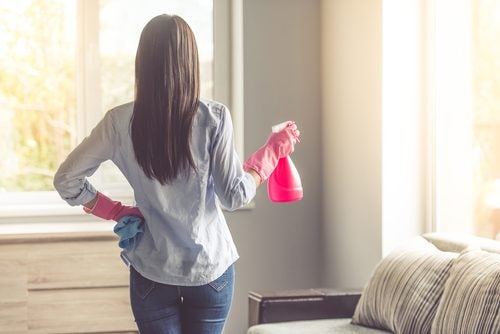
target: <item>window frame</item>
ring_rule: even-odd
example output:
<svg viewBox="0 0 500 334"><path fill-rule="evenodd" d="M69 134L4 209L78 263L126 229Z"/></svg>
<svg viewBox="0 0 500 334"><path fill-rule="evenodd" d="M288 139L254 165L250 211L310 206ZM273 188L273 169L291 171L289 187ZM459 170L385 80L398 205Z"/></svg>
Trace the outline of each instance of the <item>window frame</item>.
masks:
<svg viewBox="0 0 500 334"><path fill-rule="evenodd" d="M478 157L474 151L474 131L470 121L475 118L474 65L474 20L473 15L475 3L471 0L447 1L426 0L425 35L425 51L424 58L426 79L425 83L426 123L426 173L426 229L432 232L468 234L495 239L495 236L486 235L477 220L474 178L476 176L474 170ZM500 237L497 230L496 240Z"/></svg>
<svg viewBox="0 0 500 334"><path fill-rule="evenodd" d="M441 1L427 0L427 51L426 55L427 75L427 136L428 199L427 204L428 230L435 232L450 232L453 223L453 233L474 234L472 199L472 184L463 182L459 188L456 179L468 179L466 175L472 175L470 161L465 161L460 164L455 164L451 161L459 161L460 151L449 151L450 141L456 142L460 138L459 148L472 145L472 134L467 132L468 123L467 119L472 112L471 97L472 92L471 79L471 37L470 0L450 1ZM455 120L452 124L447 121L452 113ZM455 50L464 50L467 52L459 52Z"/></svg>
<svg viewBox="0 0 500 334"><path fill-rule="evenodd" d="M242 0L213 0L213 19L214 57L213 71L214 91L214 99L223 103L231 110L233 121L235 146L239 156L243 157L243 106L243 7ZM77 84L77 133L78 143L83 140L102 117L101 96L99 79L100 75L100 67L98 38L99 0L77 0L76 6L77 14L77 42L76 65L78 69L76 78ZM0 193L0 224L5 223L73 222L78 221L96 221L93 217L84 213L80 206L71 207L59 197L56 191L39 191L35 192L14 192ZM133 203L133 194L125 190L128 186L124 186L110 190L107 194L125 203ZM102 178L101 173L98 169L92 178L97 179Z"/></svg>

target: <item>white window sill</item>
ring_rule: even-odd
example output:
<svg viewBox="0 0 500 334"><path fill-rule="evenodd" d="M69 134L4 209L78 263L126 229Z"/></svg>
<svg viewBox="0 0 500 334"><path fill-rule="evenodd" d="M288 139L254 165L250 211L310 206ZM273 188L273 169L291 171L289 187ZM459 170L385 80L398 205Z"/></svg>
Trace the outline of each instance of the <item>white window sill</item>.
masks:
<svg viewBox="0 0 500 334"><path fill-rule="evenodd" d="M99 219L84 212L81 206L71 207L65 203L63 204L35 204L17 205L13 204L0 206L0 225L7 224L33 224L33 225L45 223L63 223L67 224L76 223L96 223Z"/></svg>
<svg viewBox="0 0 500 334"><path fill-rule="evenodd" d="M38 234L51 234L64 233L87 232L112 232L113 230L114 222L100 221L102 222L68 223L70 222L62 223L24 223L0 224L0 235Z"/></svg>
<svg viewBox="0 0 500 334"><path fill-rule="evenodd" d="M71 206L61 199L55 191L50 192L0 193L0 225L7 224L30 224L53 223L63 223L67 224L76 223L87 223L100 221L99 219L84 212L82 206ZM133 201L133 197L124 191L119 193L112 193L113 198L120 201L125 204L130 205Z"/></svg>
<svg viewBox="0 0 500 334"><path fill-rule="evenodd" d="M114 222L106 221L84 212L81 206L72 207L61 201L57 203L33 204L16 204L12 203L0 205L0 235L5 234L26 234L49 233L82 232L100 232L113 230Z"/></svg>

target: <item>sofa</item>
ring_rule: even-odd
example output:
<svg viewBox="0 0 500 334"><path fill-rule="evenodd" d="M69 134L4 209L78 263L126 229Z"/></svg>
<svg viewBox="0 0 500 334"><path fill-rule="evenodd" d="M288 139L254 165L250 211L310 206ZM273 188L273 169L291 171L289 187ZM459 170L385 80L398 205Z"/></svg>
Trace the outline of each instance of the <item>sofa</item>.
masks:
<svg viewBox="0 0 500 334"><path fill-rule="evenodd" d="M464 235L429 233L408 241L395 249L378 263L364 288L357 290L331 289L313 289L266 292L249 291L249 326L247 334L294 334L351 333L372 334L381 333L484 334L500 334L500 241Z"/></svg>

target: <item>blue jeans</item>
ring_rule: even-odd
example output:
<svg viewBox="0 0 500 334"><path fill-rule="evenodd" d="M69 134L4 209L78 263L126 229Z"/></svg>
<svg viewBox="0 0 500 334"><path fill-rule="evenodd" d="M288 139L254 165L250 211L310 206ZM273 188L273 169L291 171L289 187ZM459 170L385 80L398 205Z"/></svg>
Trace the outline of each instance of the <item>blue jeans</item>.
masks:
<svg viewBox="0 0 500 334"><path fill-rule="evenodd" d="M141 334L221 334L232 302L234 282L234 265L231 265L224 274L212 282L201 286L179 286L163 284L152 281L139 274L134 268L130 266L130 294L132 310L139 330Z"/></svg>

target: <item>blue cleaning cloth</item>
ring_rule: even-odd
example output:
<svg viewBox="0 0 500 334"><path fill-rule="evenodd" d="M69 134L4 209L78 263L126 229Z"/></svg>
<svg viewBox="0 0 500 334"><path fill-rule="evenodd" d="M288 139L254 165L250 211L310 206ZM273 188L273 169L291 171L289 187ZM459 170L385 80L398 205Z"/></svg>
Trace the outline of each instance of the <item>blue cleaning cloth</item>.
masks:
<svg viewBox="0 0 500 334"><path fill-rule="evenodd" d="M130 250L134 248L137 239L144 231L142 226L143 222L142 218L136 216L132 216L128 215L130 216L125 216L119 219L118 223L114 227L113 231L120 237L119 244L118 242L119 247L126 250Z"/></svg>

